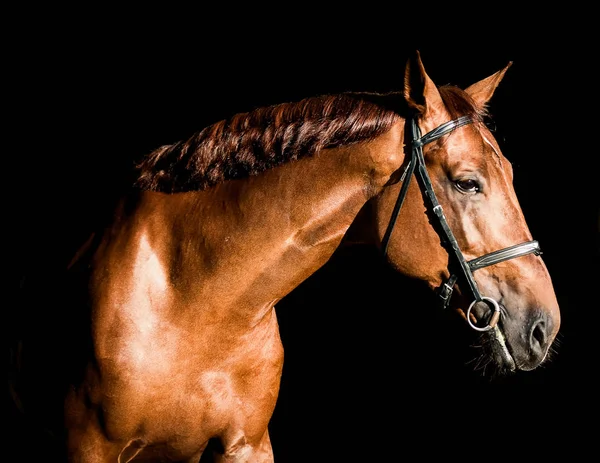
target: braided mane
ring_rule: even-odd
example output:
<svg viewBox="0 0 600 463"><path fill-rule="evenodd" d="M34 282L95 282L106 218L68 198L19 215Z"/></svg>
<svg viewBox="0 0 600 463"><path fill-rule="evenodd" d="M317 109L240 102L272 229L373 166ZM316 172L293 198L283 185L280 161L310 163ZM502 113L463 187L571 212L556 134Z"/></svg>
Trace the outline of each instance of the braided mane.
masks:
<svg viewBox="0 0 600 463"><path fill-rule="evenodd" d="M153 151L138 163L135 186L141 189L172 193L205 189L227 180L242 178L258 174L266 170L303 157L310 156L323 149L367 141L384 133L408 111L400 94L344 93L307 98L295 103L285 103L257 109L247 113L241 113L211 125L192 135L189 139L161 147ZM450 100L462 101L464 107L464 97L457 98L452 91Z"/></svg>

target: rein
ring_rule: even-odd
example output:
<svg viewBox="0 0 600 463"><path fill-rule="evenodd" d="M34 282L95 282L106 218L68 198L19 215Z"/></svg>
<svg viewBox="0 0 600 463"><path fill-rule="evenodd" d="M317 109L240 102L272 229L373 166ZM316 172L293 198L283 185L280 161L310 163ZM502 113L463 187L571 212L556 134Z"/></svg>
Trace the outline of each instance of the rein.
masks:
<svg viewBox="0 0 600 463"><path fill-rule="evenodd" d="M467 262L447 222L442 207L439 203L435 194L432 183L427 171L423 155L423 146L434 141L458 128L474 122L469 116L463 116L443 124L422 136L415 117L411 122L411 142L410 159L400 179L402 186L397 199L385 234L382 241L383 255L386 256L391 234L408 190L409 183L415 171L421 182L421 188L427 199L427 210L434 212L441 229L437 232L444 246L459 265L458 274L452 272L447 281L441 285L438 294L441 300L443 308L447 308L455 285L459 277L466 283L473 299L466 313L466 320L472 328L478 331L487 331L491 329L497 324L500 314L500 306L494 299L482 295L473 276L473 271L501 262L533 253L537 256L541 254L539 243L533 240L491 252ZM471 310L477 302L484 302L494 309L491 319L485 327L478 327L470 320Z"/></svg>

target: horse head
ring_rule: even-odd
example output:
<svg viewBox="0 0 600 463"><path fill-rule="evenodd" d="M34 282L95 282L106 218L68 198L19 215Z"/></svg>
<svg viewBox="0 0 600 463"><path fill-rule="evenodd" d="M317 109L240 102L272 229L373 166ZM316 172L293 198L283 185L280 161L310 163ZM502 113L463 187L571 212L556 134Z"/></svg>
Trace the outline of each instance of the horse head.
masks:
<svg viewBox="0 0 600 463"><path fill-rule="evenodd" d="M487 105L510 65L463 90L449 86L437 87L427 73L418 54L406 67L403 96L413 114L406 118L404 141L406 159L386 189L371 201L369 210L373 212L379 241L390 265L403 274L426 282L431 289L439 292L444 305L457 311L484 339L485 353L501 371L533 370L546 359L560 326L559 308L549 273L541 257L538 243L533 240L513 186L513 169L485 122Z"/></svg>

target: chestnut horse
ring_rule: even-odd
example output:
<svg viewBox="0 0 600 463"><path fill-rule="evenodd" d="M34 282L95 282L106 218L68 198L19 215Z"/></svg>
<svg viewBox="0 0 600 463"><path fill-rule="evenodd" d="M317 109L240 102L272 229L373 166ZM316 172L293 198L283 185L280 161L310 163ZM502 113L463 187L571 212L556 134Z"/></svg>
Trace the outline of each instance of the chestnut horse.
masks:
<svg viewBox="0 0 600 463"><path fill-rule="evenodd" d="M278 397L284 357L275 305L327 262L339 246L360 243L376 246L398 273L423 281L440 296L441 305L455 310L485 341L489 361L502 371L533 370L546 360L561 323L552 281L529 230L513 187L513 170L485 122L488 103L510 65L463 90L449 85L437 87L427 74L418 53L407 63L402 93L348 93L316 97L253 110L207 127L184 141L159 148L139 161L132 189L117 202L109 220L96 230L71 260L65 290L46 312L34 340L45 349L29 357L25 341L20 362L24 378L44 377L44 385L56 381L54 406L64 438L66 462L182 461L269 462L274 458L268 428ZM28 396L42 408L42 391L20 385L24 407Z"/></svg>

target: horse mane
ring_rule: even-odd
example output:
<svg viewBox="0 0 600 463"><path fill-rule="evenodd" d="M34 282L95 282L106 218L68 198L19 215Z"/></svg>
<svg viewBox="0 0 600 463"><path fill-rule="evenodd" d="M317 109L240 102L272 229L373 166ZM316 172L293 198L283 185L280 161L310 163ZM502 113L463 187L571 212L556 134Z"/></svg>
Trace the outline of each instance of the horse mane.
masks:
<svg viewBox="0 0 600 463"><path fill-rule="evenodd" d="M280 104L256 109L250 112L237 114L228 119L217 122L195 133L189 138L170 145L163 146L149 153L136 166L136 179L133 186L141 189L171 193L205 189L227 180L244 178L297 159L311 155L324 149L368 141L388 131L408 110L400 93L379 94L375 93L344 93L306 98L297 102ZM442 86L440 92L452 116L456 114L468 115L480 120L482 112L464 92L456 87Z"/></svg>

